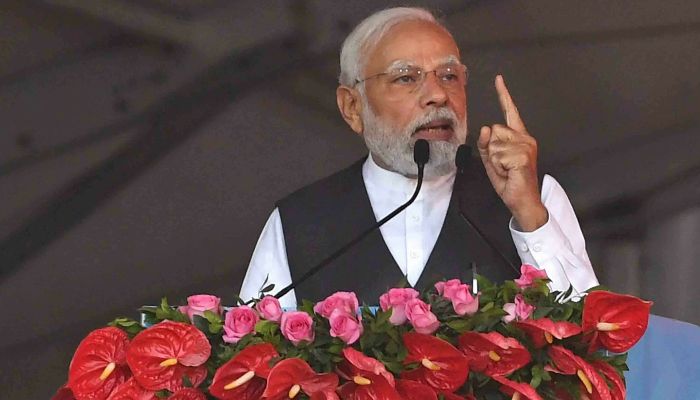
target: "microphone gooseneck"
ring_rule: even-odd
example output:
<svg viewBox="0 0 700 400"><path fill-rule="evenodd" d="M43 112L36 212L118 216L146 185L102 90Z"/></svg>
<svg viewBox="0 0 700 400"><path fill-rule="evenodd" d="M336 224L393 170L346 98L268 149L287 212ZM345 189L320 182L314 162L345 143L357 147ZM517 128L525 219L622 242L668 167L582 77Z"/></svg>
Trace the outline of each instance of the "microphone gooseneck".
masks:
<svg viewBox="0 0 700 400"><path fill-rule="evenodd" d="M518 273L520 272L516 265L504 255L502 251L489 239L469 217L459 201L459 213L461 216L467 223L477 234L501 259L505 264L509 266ZM455 163L458 175L463 175L469 166L471 159L471 147L464 144L458 147L455 159ZM463 194L458 190L458 196Z"/></svg>
<svg viewBox="0 0 700 400"><path fill-rule="evenodd" d="M415 201L420 191L422 185L424 173L424 168L429 160L429 145L427 141L423 139L418 139L414 146L414 160L417 164L418 170L416 189L411 197L408 201L364 231L345 245L324 259L297 279L273 296L279 299L312 276L317 273L333 261L342 255L367 236L393 218Z"/></svg>

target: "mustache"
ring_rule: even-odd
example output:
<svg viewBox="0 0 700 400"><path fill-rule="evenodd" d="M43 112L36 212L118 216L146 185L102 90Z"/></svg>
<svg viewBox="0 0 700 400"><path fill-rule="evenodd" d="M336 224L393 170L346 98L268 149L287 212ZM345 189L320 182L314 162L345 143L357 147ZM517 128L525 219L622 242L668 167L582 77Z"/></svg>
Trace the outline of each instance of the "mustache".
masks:
<svg viewBox="0 0 700 400"><path fill-rule="evenodd" d="M415 119L409 123L406 129L409 132L413 135L422 127L438 121L443 123L447 122L453 130L459 124L455 113L450 108L440 108L438 109L434 109L422 116Z"/></svg>

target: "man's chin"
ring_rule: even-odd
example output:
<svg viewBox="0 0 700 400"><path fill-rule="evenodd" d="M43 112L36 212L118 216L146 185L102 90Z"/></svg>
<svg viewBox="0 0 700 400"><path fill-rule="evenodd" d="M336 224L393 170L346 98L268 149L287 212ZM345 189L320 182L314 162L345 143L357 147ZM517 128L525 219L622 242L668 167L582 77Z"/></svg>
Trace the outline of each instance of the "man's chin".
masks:
<svg viewBox="0 0 700 400"><path fill-rule="evenodd" d="M456 171L456 166L452 163L446 163L439 165L435 166L427 165L424 171L424 176L426 179L430 179L439 177L451 174Z"/></svg>

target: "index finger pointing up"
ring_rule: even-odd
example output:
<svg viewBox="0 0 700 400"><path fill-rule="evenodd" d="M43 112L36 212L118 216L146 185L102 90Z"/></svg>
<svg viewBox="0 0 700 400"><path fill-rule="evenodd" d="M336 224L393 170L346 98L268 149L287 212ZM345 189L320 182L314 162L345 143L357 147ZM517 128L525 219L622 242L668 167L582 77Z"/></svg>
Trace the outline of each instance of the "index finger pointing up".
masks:
<svg viewBox="0 0 700 400"><path fill-rule="evenodd" d="M503 111L507 126L512 129L522 132L526 131L525 125L520 116L517 108L506 86L503 77L498 74L495 81L495 85L501 107Z"/></svg>

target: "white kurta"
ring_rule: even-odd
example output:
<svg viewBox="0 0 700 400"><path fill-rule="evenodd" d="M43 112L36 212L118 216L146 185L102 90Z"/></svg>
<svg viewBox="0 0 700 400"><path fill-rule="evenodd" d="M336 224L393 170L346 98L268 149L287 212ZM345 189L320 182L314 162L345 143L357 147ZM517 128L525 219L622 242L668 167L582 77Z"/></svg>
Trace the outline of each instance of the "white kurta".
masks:
<svg viewBox="0 0 700 400"><path fill-rule="evenodd" d="M585 248L585 241L575 214L566 193L553 177L545 175L542 183L541 198L549 214L548 222L534 232L519 232L516 221L511 217L509 229L522 262L545 270L551 280L550 289L563 291L573 286L575 293L599 285ZM413 286L418 281L438 238L449 206L455 174L431 179L426 179L416 200L405 210L380 228L381 235L402 273ZM258 241L241 288L240 296L244 301L257 296L264 282L275 284L275 292L292 283L287 257L283 230L279 210L275 209L270 216ZM370 155L363 165L362 176L376 220L383 218L408 200L415 190L416 180L407 178L400 174L383 169L376 164ZM293 290L280 299L283 307L295 307L297 301Z"/></svg>

